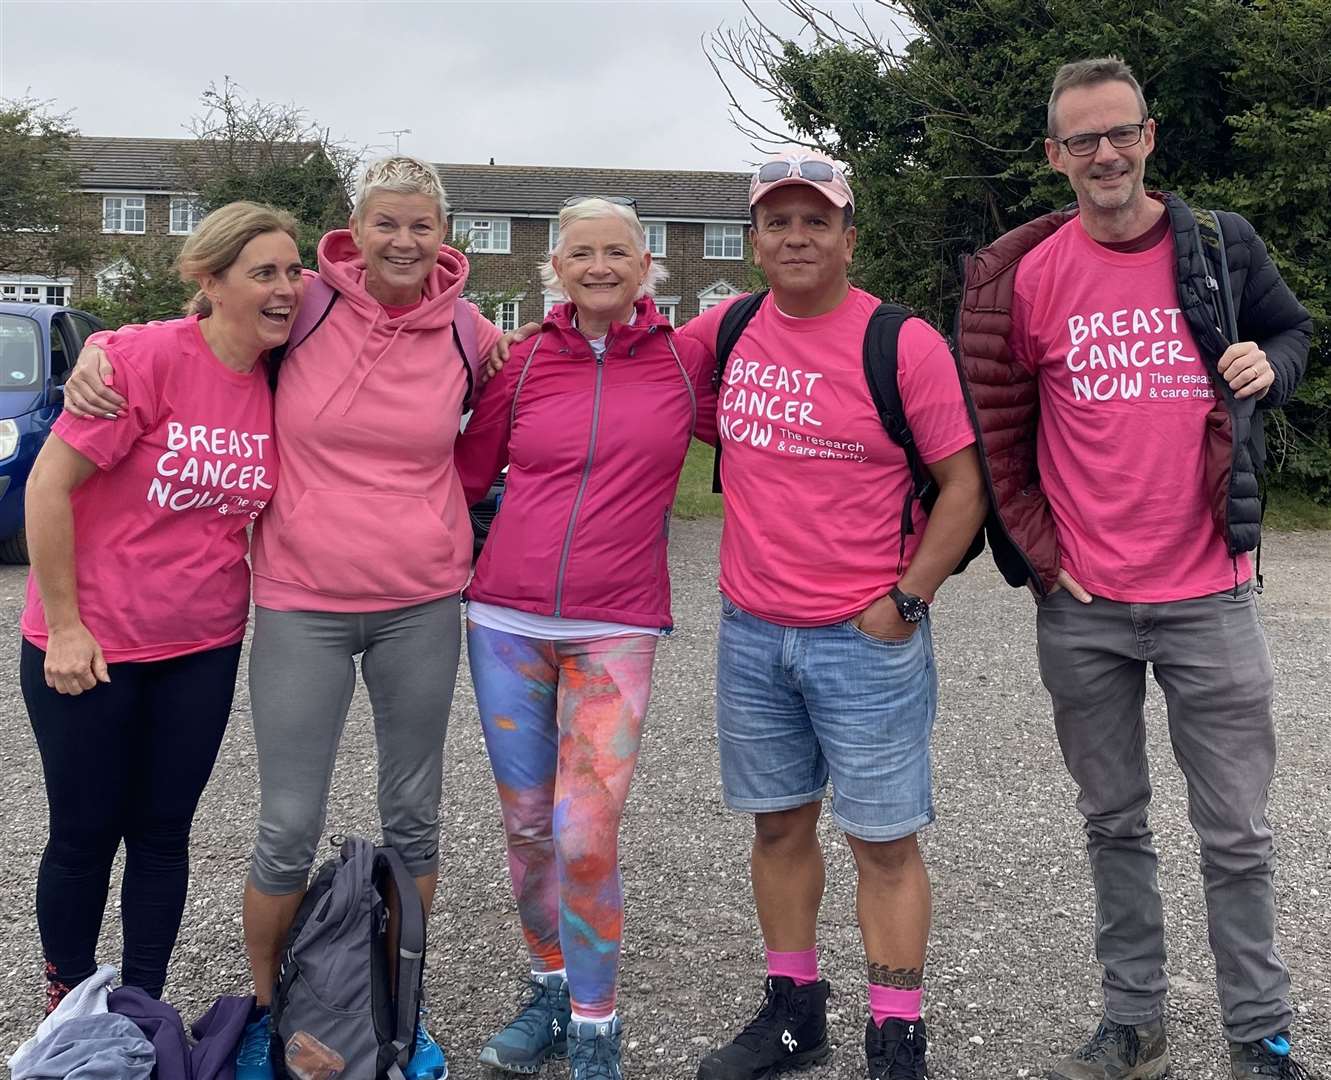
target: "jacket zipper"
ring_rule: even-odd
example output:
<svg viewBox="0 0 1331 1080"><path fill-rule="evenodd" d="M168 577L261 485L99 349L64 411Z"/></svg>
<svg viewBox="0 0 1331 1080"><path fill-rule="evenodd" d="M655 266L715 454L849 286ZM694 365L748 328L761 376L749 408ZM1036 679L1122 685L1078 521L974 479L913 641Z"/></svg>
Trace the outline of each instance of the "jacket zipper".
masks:
<svg viewBox="0 0 1331 1080"><path fill-rule="evenodd" d="M562 605L566 570L579 511L584 497L589 478L596 446L604 366L604 354L609 351L610 341L607 337L605 350L596 359L596 372L590 435L586 461L567 527L558 568L554 612L554 617L562 617Z"/></svg>

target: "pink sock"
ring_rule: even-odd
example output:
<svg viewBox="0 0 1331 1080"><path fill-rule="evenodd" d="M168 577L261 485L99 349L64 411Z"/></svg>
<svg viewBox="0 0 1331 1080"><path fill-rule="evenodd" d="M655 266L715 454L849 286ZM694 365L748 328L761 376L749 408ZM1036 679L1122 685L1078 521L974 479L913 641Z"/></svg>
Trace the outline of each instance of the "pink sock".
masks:
<svg viewBox="0 0 1331 1080"><path fill-rule="evenodd" d="M798 985L807 985L817 982L819 978L817 950L816 946L806 950L794 952L779 952L768 949L766 953L769 976L789 977Z"/></svg>
<svg viewBox="0 0 1331 1080"><path fill-rule="evenodd" d="M875 1026L881 1026L885 1019L892 1018L907 1020L915 1020L920 1018L923 993L923 989L905 990L870 984L868 993L869 1005Z"/></svg>

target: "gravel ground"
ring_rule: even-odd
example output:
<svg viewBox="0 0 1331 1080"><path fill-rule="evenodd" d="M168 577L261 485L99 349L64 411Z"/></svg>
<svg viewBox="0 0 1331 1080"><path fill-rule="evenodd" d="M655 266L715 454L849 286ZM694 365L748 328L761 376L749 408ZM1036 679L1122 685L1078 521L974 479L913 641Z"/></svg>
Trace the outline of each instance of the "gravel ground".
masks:
<svg viewBox="0 0 1331 1080"><path fill-rule="evenodd" d="M935 737L937 822L925 836L935 899L927 994L932 1075L939 1080L1036 1076L1096 1022L1100 1003L1091 932L1094 907L1080 828L1035 663L1033 607L1025 593L1008 589L986 562L947 586L934 621L942 684ZM658 653L655 696L622 838L628 914L621 1003L629 1077L692 1077L699 1056L747 1019L760 1001L761 947L747 881L749 822L721 806L711 700L717 610L714 581L718 522L679 522L672 547L678 629ZM1263 615L1278 673L1277 722L1282 751L1270 809L1280 842L1278 890L1282 950L1293 972L1300 1049L1320 1072L1331 1062L1331 876L1331 679L1330 535L1289 534L1267 537ZM505 866L496 801L469 683L460 679L447 752L441 887L431 925L428 981L433 1027L450 1053L456 1080L482 1077L474 1054L512 1009L524 958ZM255 765L243 673L233 722L194 829L192 887L167 993L188 1019L199 1015L215 995L247 987L239 904L257 803ZM1218 1080L1226 1076L1194 836L1187 827L1184 785L1170 758L1160 693L1152 688L1148 700L1172 986L1169 1019L1176 1078ZM7 796L0 902L8 916L0 933L0 1048L6 1057L40 1019L40 954L32 911L33 877L46 832L40 767L17 687L18 635L11 631L0 645L0 757ZM838 1052L816 1078L863 1078L864 967L853 911L853 874L849 849L833 828L823 826L829 883L819 928ZM330 831L374 831L374 757L368 706L362 690L346 732L329 815ZM24 573L0 567L0 620L13 627L21 607ZM109 918L100 954L108 961L118 957L118 926Z"/></svg>

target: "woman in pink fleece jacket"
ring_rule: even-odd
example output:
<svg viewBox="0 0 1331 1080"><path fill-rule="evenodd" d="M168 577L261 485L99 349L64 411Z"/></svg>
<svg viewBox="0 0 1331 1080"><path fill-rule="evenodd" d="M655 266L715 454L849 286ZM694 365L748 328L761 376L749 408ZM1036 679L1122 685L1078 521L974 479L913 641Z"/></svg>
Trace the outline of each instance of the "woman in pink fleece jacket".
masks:
<svg viewBox="0 0 1331 1080"><path fill-rule="evenodd" d="M244 900L245 938L260 1008L241 1043L236 1080L272 1078L267 1010L282 948L303 895L323 829L336 752L355 686L357 653L373 708L378 750L378 799L385 840L401 854L429 911L437 880L442 754L460 649L460 594L470 572L473 540L466 503L454 463L454 443L470 376L451 326L469 273L465 255L443 244L448 215L443 187L432 165L398 155L372 163L361 179L349 229L326 234L319 247L319 274L335 296L316 328L285 355L275 401L276 446L283 477L253 538L255 628L250 664L250 692L261 786L260 824ZM408 1080L446 1075L444 1055L420 1026ZM501 336L492 325L477 317L479 351L484 356Z"/></svg>
<svg viewBox="0 0 1331 1080"><path fill-rule="evenodd" d="M691 437L715 438L714 366L705 349L678 337L648 296L664 272L653 266L641 225L628 200L576 199L560 213L559 238L544 276L570 299L550 312L534 344L523 344L488 388L458 445L458 466L468 500L481 496L505 464L510 466L505 496L468 592L468 653L487 746L498 785L508 842L509 863L532 968L529 1000L511 1024L485 1044L481 1061L514 1072L533 1073L547 1057L569 1053L573 1080L618 1076L620 1026L614 1011L623 911L617 854L619 822L638 753L658 636L671 628L667 549L671 505Z"/></svg>

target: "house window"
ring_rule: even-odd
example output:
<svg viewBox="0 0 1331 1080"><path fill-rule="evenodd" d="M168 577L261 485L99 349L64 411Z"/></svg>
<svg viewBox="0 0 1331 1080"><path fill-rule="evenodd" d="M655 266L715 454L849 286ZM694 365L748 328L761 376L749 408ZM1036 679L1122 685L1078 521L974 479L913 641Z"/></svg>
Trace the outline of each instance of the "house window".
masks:
<svg viewBox="0 0 1331 1080"><path fill-rule="evenodd" d="M715 259L743 259L743 226L736 224L718 224L710 223L705 225L704 240L704 258Z"/></svg>
<svg viewBox="0 0 1331 1080"><path fill-rule="evenodd" d="M496 324L501 331L507 332L517 329L519 322L519 301L513 300L504 302L498 305L496 316Z"/></svg>
<svg viewBox="0 0 1331 1080"><path fill-rule="evenodd" d="M556 218L549 221L549 251L553 252L558 243L559 233L559 220Z"/></svg>
<svg viewBox="0 0 1331 1080"><path fill-rule="evenodd" d="M564 302L565 298L562 294L549 291L543 292L543 318L548 315L553 307Z"/></svg>
<svg viewBox="0 0 1331 1080"><path fill-rule="evenodd" d="M145 198L141 196L105 196L103 202L103 232L141 234L145 233Z"/></svg>
<svg viewBox="0 0 1331 1080"><path fill-rule="evenodd" d="M508 218L457 217L454 221L453 236L457 239L469 237L469 251L474 252L499 253L510 254L510 222Z"/></svg>
<svg viewBox="0 0 1331 1080"><path fill-rule="evenodd" d="M70 292L70 285L55 284L45 286L45 304L64 307L68 305Z"/></svg>
<svg viewBox="0 0 1331 1080"><path fill-rule="evenodd" d="M648 251L655 258L665 257L667 253L666 246L666 222L642 222L646 234Z"/></svg>
<svg viewBox="0 0 1331 1080"><path fill-rule="evenodd" d="M671 326L677 325L678 306L681 298L677 296L658 296L653 299L659 313L667 318Z"/></svg>
<svg viewBox="0 0 1331 1080"><path fill-rule="evenodd" d="M27 303L39 303L42 295L42 286L33 284L23 284L21 287L21 301Z"/></svg>
<svg viewBox="0 0 1331 1080"><path fill-rule="evenodd" d="M175 235L185 235L192 234L197 228L204 214L202 207L193 199L186 197L173 197L170 203L170 234Z"/></svg>
<svg viewBox="0 0 1331 1080"><path fill-rule="evenodd" d="M18 276L12 276L0 283L0 300L67 307L72 289L72 282L68 279L37 277L25 280Z"/></svg>

